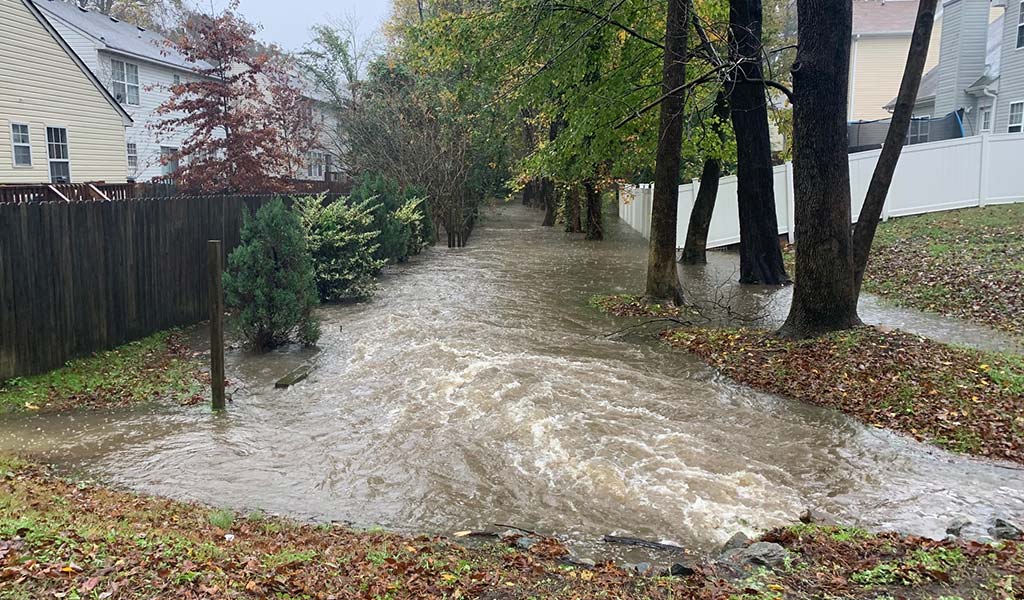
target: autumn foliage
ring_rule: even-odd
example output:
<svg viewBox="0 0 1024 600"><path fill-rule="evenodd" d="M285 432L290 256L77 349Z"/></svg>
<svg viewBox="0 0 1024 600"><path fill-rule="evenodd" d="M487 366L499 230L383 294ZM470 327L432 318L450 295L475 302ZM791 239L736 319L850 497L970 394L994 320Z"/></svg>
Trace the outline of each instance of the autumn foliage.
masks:
<svg viewBox="0 0 1024 600"><path fill-rule="evenodd" d="M283 190L283 179L293 174L307 151L313 146L316 135L310 101L303 96L285 58L276 51L262 48L254 41L255 27L236 13L237 2L215 16L199 15L190 19L183 34L171 40L174 48L185 56L198 76L171 86L171 97L156 110L163 118L154 127L158 135L182 130L190 133L178 150L163 160L177 162L179 184L186 189L207 193L263 193Z"/></svg>

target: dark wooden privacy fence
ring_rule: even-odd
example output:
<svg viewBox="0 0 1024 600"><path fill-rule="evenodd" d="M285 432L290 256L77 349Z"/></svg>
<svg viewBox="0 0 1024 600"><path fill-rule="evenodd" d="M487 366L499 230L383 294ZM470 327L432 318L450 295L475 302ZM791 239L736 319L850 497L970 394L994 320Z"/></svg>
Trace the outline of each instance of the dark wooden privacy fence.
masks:
<svg viewBox="0 0 1024 600"><path fill-rule="evenodd" d="M80 202L40 202L0 203L0 379L40 372L60 366L72 358L112 347L169 327L200 322L208 317L207 240L222 239L225 256L238 245L243 216L270 200L270 196L231 196L223 197L186 197Z"/></svg>

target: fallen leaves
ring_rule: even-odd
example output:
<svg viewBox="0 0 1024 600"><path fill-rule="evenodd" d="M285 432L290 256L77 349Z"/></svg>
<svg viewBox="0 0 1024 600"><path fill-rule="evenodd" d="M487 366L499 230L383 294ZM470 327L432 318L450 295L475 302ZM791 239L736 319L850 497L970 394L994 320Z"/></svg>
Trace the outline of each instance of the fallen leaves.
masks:
<svg viewBox="0 0 1024 600"><path fill-rule="evenodd" d="M860 328L798 343L777 339L767 331L749 330L678 329L663 334L667 342L692 352L734 379L758 389L841 410L873 426L897 430L952 450L1024 463L1024 430L1017 421L1024 406L1024 361L1018 357L951 346L903 332Z"/></svg>

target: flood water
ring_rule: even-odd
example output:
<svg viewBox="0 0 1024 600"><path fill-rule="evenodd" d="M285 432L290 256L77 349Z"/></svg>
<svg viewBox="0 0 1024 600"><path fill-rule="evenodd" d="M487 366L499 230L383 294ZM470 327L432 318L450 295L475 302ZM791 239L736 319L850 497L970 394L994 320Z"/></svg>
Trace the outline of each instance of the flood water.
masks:
<svg viewBox="0 0 1024 600"><path fill-rule="evenodd" d="M15 449L125 488L221 505L412 532L442 533L505 524L568 535L582 553L597 552L601 534L618 533L708 548L733 534L792 522L804 508L817 507L853 524L938 536L956 516L1024 518L1024 471L1012 466L961 457L857 423L842 414L756 392L724 380L695 359L640 335L605 337L624 325L587 307L590 295L642 289L646 243L613 218L606 242L592 243L539 225L541 214L518 206L502 206L489 213L466 249L435 248L388 273L373 303L322 308L323 336L310 379L288 390L275 390L272 382L312 354L293 350L256 357L235 349L227 354L234 401L225 415L211 415L207 406L6 419L0 426L0 450ZM775 320L784 312L789 290L757 289L737 293L732 255L715 253L710 268L685 270L688 294L697 301L728 297L741 310ZM958 342L1008 346L1013 343L984 329L890 307L869 298L863 308L863 318Z"/></svg>

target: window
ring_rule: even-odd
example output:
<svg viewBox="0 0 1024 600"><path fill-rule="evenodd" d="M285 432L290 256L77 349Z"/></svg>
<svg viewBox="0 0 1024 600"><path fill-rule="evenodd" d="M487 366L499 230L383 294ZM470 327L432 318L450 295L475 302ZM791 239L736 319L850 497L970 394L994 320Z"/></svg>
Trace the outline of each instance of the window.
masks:
<svg viewBox="0 0 1024 600"><path fill-rule="evenodd" d="M167 176L173 175L178 170L179 164L177 156L178 148L161 146L160 151L162 170L162 175Z"/></svg>
<svg viewBox="0 0 1024 600"><path fill-rule="evenodd" d="M173 83L173 85L178 85L182 82L181 81L180 75L176 74L174 74L172 79Z"/></svg>
<svg viewBox="0 0 1024 600"><path fill-rule="evenodd" d="M28 167L32 165L29 126L26 124L18 124L16 123L11 125L11 129L13 150L13 167Z"/></svg>
<svg viewBox="0 0 1024 600"><path fill-rule="evenodd" d="M134 64L114 59L111 60L112 68L113 92L118 101L130 105L139 105L139 87L138 66Z"/></svg>
<svg viewBox="0 0 1024 600"><path fill-rule="evenodd" d="M912 144L925 143L929 141L930 127L930 116L925 116L921 117L914 117L911 122L908 137L907 144Z"/></svg>
<svg viewBox="0 0 1024 600"><path fill-rule="evenodd" d="M1009 104L1008 133L1021 133L1024 129L1024 101L1020 101Z"/></svg>
<svg viewBox="0 0 1024 600"><path fill-rule="evenodd" d="M990 132L992 129L992 108L981 108L979 112L980 128L980 132Z"/></svg>
<svg viewBox="0 0 1024 600"><path fill-rule="evenodd" d="M1024 0L1019 5L1017 31L1016 44L1016 48L1020 49L1024 48Z"/></svg>
<svg viewBox="0 0 1024 600"><path fill-rule="evenodd" d="M70 170L69 147L66 127L46 127L50 178L52 183L67 183L71 182Z"/></svg>
<svg viewBox="0 0 1024 600"><path fill-rule="evenodd" d="M324 177L325 163L325 155L320 152L312 152L308 154L307 163L307 176L311 177L322 178Z"/></svg>
<svg viewBox="0 0 1024 600"><path fill-rule="evenodd" d="M129 170L133 172L137 170L138 166L138 161L137 144L133 143L127 143L127 159Z"/></svg>

